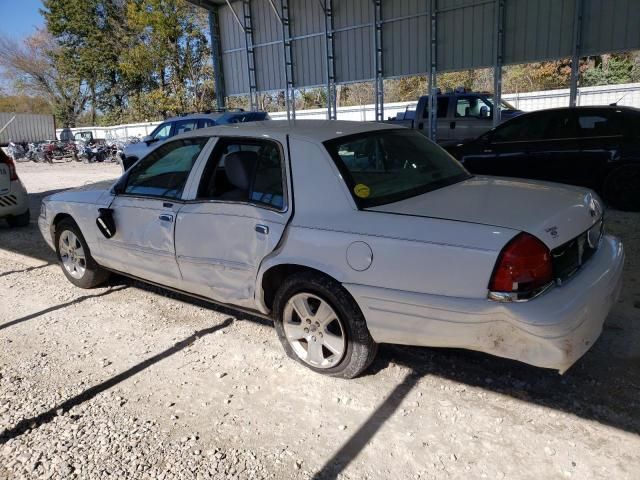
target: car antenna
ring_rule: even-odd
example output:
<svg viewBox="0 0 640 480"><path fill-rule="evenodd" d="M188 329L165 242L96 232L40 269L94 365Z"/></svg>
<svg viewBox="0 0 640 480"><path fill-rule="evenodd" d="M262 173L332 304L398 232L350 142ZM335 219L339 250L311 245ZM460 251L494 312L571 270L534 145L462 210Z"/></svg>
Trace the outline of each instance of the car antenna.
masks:
<svg viewBox="0 0 640 480"><path fill-rule="evenodd" d="M627 92L619 99L615 102L608 105L613 107L618 106L618 103L624 99L628 94L630 92Z"/></svg>

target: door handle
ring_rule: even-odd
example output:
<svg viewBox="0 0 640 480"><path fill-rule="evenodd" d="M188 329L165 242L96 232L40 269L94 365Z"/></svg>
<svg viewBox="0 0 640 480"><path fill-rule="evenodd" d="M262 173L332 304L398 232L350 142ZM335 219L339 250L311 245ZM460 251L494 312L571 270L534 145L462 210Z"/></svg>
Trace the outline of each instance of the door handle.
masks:
<svg viewBox="0 0 640 480"><path fill-rule="evenodd" d="M158 216L160 220L166 222L172 222L174 217L173 216L173 215L166 214L162 214Z"/></svg>
<svg viewBox="0 0 640 480"><path fill-rule="evenodd" d="M265 235L269 233L269 227L265 225L259 224L258 223L255 227L255 231L258 233L265 234Z"/></svg>

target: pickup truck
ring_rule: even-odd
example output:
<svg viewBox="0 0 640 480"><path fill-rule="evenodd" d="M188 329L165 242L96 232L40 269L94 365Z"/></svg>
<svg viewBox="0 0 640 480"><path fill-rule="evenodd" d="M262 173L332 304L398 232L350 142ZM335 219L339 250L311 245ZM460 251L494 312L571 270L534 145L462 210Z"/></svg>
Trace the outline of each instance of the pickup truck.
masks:
<svg viewBox="0 0 640 480"><path fill-rule="evenodd" d="M494 99L492 93L470 92L463 89L457 89L453 92L437 93L437 134L436 141L445 148L469 141L478 137L493 127L493 119ZM409 110L400 114L395 118L389 119L385 123L397 124L418 130L428 136L429 130L429 95L421 96L415 111ZM501 117L501 123L523 113L502 99L500 103Z"/></svg>

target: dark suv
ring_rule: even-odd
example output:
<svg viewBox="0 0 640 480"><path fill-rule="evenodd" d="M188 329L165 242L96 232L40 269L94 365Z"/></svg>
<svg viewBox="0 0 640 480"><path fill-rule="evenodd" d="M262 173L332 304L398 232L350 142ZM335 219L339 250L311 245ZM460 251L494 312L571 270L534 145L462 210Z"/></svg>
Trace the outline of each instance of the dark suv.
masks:
<svg viewBox="0 0 640 480"><path fill-rule="evenodd" d="M600 193L611 206L624 210L640 211L640 109L612 105L608 106L563 108L537 111L521 115L504 123L466 144L458 146L450 150L471 173L545 180L589 187Z"/></svg>

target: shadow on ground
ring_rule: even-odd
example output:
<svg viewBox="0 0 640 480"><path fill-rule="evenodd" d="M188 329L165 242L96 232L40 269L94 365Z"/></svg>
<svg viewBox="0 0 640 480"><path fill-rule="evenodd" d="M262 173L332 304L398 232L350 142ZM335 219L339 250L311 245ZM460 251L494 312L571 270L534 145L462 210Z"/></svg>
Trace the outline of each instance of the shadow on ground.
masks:
<svg viewBox="0 0 640 480"><path fill-rule="evenodd" d="M137 374L194 343L197 339L229 326L233 320L228 318L220 324L198 331L167 349L137 364L117 375L88 389L81 393L42 413L35 417L22 420L14 427L0 433L0 445L12 439L53 420L56 416L64 414L74 407L92 399L99 394L113 387L119 383Z"/></svg>

